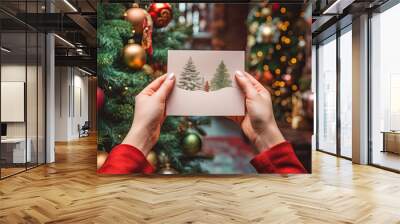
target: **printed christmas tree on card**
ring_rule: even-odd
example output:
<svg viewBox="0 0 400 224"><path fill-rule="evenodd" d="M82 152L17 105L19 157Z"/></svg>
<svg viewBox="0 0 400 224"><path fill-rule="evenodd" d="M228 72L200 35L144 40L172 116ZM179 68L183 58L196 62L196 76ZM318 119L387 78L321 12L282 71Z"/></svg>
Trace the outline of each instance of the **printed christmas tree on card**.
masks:
<svg viewBox="0 0 400 224"><path fill-rule="evenodd" d="M202 89L202 78L196 68L191 57L190 56L188 61L185 65L178 81L177 86L182 89L187 90L194 91Z"/></svg>
<svg viewBox="0 0 400 224"><path fill-rule="evenodd" d="M244 51L218 51L186 50L168 50L168 73L174 73L176 77L175 87L168 99L166 114L180 116L235 116L244 115L244 98L242 93L236 83L234 76L236 70L244 71Z"/></svg>
<svg viewBox="0 0 400 224"><path fill-rule="evenodd" d="M212 80L211 81L211 91L215 91L226 87L232 87L232 80L229 74L226 66L223 61L221 61Z"/></svg>

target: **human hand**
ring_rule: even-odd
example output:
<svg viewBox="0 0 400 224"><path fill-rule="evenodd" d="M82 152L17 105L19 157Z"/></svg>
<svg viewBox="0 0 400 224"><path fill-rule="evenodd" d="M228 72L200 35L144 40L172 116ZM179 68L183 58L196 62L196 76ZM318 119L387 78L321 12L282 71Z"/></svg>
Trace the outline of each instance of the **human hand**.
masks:
<svg viewBox="0 0 400 224"><path fill-rule="evenodd" d="M133 123L130 130L121 144L128 144L133 146L140 150L145 156L148 154L159 138L161 126L165 118L165 114L166 100L172 90L174 85L175 77L173 73L161 76L152 82L135 97L135 107Z"/></svg>
<svg viewBox="0 0 400 224"><path fill-rule="evenodd" d="M245 134L256 147L260 151L270 148L275 145L284 141L285 140L276 123L273 112L271 97L269 91L262 86L256 79L249 74L237 70L235 77L239 86L244 93L245 97L246 112L245 116L239 117L232 117L230 118L240 125Z"/></svg>

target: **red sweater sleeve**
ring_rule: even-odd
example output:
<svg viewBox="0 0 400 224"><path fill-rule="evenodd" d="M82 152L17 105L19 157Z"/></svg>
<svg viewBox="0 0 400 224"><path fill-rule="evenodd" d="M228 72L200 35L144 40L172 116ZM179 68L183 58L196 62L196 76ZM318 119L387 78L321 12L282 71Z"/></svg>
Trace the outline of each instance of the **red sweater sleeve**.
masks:
<svg viewBox="0 0 400 224"><path fill-rule="evenodd" d="M291 145L289 142L285 141L272 147L271 149L265 150L253 158L250 162L255 168L258 173L269 173L288 174L292 174L307 173L307 172L295 154Z"/></svg>
<svg viewBox="0 0 400 224"><path fill-rule="evenodd" d="M100 174L123 174L140 173L149 174L154 172L154 168L151 165L147 160L141 151L130 145L125 144L121 144L114 147L110 153L106 160L102 166L97 172Z"/></svg>

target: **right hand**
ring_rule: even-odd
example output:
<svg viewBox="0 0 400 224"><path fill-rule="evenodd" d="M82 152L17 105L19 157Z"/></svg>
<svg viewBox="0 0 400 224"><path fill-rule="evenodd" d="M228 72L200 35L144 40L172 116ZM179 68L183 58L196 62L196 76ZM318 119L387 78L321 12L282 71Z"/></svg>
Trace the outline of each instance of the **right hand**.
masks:
<svg viewBox="0 0 400 224"><path fill-rule="evenodd" d="M236 80L240 88L243 92L245 96L245 103L246 109L245 116L239 117L230 117L240 125L244 133L256 147L260 153L263 149L268 149L277 144L284 142L285 140L276 123L273 112L271 96L268 90L263 87L257 80L248 73L237 71L235 75Z"/></svg>

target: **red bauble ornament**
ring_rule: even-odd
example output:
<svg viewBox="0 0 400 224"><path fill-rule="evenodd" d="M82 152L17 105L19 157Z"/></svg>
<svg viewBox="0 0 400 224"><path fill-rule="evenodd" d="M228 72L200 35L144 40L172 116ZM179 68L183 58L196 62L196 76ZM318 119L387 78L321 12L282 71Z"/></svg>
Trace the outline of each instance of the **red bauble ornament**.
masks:
<svg viewBox="0 0 400 224"><path fill-rule="evenodd" d="M135 32L135 34L142 34L145 27L146 13L147 12L143 9L139 8L140 7L136 4L133 4L132 8L130 8L126 11L124 15L125 19L131 23Z"/></svg>
<svg viewBox="0 0 400 224"><path fill-rule="evenodd" d="M275 11L279 10L280 6L280 4L278 3L273 3L272 6L272 10Z"/></svg>
<svg viewBox="0 0 400 224"><path fill-rule="evenodd" d="M272 80L273 79L273 75L272 74L269 70L265 70L263 74L263 76L264 80L268 82Z"/></svg>
<svg viewBox="0 0 400 224"><path fill-rule="evenodd" d="M149 6L148 11L151 16L155 27L157 28L161 28L167 26L172 19L173 15L172 6L168 3L153 3Z"/></svg>
<svg viewBox="0 0 400 224"><path fill-rule="evenodd" d="M104 92L101 88L97 87L97 93L96 91L97 99L96 104L97 110L99 110L103 107L105 98L105 96Z"/></svg>

